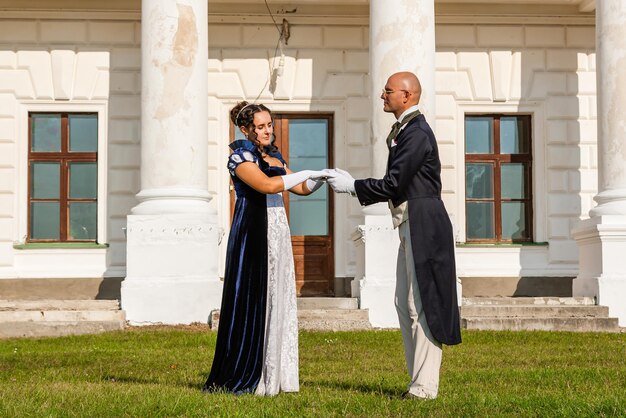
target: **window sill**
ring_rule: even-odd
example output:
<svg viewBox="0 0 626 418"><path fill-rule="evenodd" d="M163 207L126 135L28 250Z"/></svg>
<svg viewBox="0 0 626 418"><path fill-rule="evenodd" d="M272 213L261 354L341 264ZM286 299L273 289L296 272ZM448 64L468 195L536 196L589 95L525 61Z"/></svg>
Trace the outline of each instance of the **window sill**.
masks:
<svg viewBox="0 0 626 418"><path fill-rule="evenodd" d="M103 244L83 242L72 243L66 242L61 243L36 243L14 244L12 248L20 250L43 249L105 249L109 247L109 244Z"/></svg>
<svg viewBox="0 0 626 418"><path fill-rule="evenodd" d="M526 242L524 243L456 243L456 247L475 248L505 248L528 247L548 247L550 243L546 242Z"/></svg>

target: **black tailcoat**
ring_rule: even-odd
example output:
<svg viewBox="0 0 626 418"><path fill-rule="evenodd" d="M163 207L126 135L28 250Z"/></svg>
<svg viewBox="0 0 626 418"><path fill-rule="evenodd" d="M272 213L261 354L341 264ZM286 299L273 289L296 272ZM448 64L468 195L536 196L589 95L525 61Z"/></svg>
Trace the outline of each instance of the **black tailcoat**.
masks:
<svg viewBox="0 0 626 418"><path fill-rule="evenodd" d="M408 123L396 138L397 145L392 147L389 152L386 175L381 179L364 179L355 181L355 188L358 199L363 206L391 200L394 206L407 202L408 218L417 280L423 307L430 330L435 339L444 344L451 345L461 343L459 311L456 288L456 276L453 233L450 220L441 198L441 166L435 136L423 115L418 115Z"/></svg>

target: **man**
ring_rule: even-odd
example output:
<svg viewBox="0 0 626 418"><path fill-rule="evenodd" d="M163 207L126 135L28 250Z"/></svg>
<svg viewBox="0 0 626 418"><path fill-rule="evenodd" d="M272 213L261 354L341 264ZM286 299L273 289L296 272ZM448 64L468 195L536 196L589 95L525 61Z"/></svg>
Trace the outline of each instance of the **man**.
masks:
<svg viewBox="0 0 626 418"><path fill-rule="evenodd" d="M355 194L362 206L388 200L392 215L394 227L399 229L400 243L397 262L395 304L403 337L407 367L411 381L404 397L431 399L437 397L443 344L452 345L461 343L459 312L457 302L453 233L451 223L441 199L440 161L435 137L424 117L417 109L422 89L418 79L413 73L401 72L390 76L380 97L384 102L384 111L394 114L398 121L394 124L387 140L389 151L386 175L381 179L364 179L355 181L349 173L338 169L334 176L329 176L328 182L335 192Z"/></svg>

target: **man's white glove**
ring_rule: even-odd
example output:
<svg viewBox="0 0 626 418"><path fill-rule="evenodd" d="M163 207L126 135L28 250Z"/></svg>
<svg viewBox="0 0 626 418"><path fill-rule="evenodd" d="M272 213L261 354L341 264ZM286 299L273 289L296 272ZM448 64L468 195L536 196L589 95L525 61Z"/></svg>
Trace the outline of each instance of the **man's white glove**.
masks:
<svg viewBox="0 0 626 418"><path fill-rule="evenodd" d="M355 188L354 184L355 180L348 172L338 168L335 168L336 175L328 178L328 182L332 188L336 193L349 193L353 196L356 196Z"/></svg>
<svg viewBox="0 0 626 418"><path fill-rule="evenodd" d="M320 180L329 176L329 173L323 171L305 170L281 176L284 184L284 190L288 190L305 181L310 180Z"/></svg>

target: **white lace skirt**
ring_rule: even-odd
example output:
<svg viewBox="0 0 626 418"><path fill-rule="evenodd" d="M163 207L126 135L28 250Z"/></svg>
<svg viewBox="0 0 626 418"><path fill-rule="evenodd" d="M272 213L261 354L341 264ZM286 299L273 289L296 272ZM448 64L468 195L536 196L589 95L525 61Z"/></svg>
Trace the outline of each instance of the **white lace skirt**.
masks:
<svg viewBox="0 0 626 418"><path fill-rule="evenodd" d="M268 276L264 356L261 378L255 393L259 395L271 396L281 392L299 392L298 349L298 331L295 280L295 274L290 232L283 203L282 194L267 195L268 233Z"/></svg>

